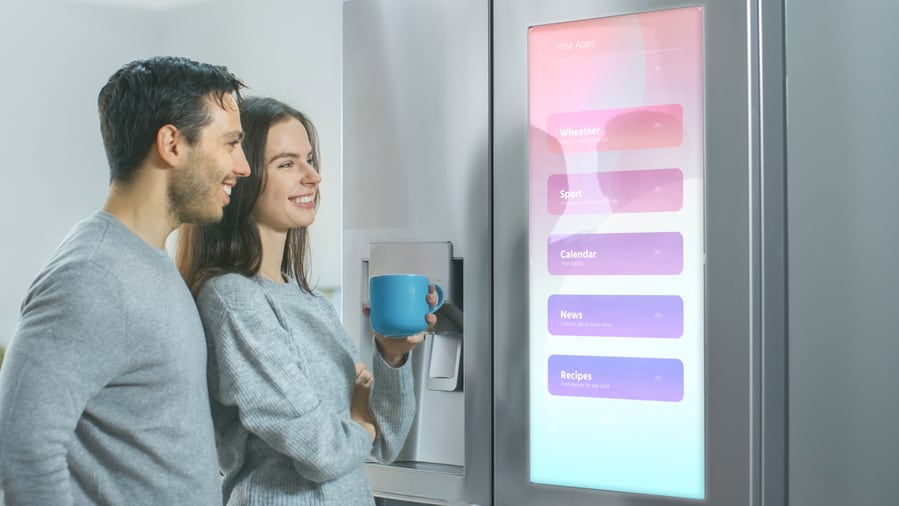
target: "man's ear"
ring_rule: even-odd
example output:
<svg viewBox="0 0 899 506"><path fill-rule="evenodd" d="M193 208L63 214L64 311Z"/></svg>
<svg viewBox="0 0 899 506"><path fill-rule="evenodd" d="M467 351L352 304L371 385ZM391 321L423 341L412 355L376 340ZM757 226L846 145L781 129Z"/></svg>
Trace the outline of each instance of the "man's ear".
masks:
<svg viewBox="0 0 899 506"><path fill-rule="evenodd" d="M174 125L168 124L163 126L158 130L156 140L156 149L160 158L170 166L177 166L183 147L184 137Z"/></svg>

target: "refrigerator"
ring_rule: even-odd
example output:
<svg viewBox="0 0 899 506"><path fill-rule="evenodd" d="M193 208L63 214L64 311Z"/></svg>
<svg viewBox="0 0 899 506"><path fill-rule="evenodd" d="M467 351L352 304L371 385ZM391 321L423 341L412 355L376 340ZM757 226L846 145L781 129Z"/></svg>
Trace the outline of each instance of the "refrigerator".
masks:
<svg viewBox="0 0 899 506"><path fill-rule="evenodd" d="M783 44L782 6L776 2L729 2L638 0L346 0L343 5L343 319L358 328L363 357L371 357L371 330L358 308L367 303L368 277L391 272L421 272L448 290L436 330L412 354L418 412L407 443L396 462L365 464L380 504L669 506L698 504L724 506L785 503L785 292Z"/></svg>

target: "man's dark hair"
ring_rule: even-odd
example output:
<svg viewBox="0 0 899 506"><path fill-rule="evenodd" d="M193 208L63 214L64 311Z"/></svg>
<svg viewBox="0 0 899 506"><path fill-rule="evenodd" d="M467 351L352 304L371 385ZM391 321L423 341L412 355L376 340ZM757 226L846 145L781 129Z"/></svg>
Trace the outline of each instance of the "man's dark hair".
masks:
<svg viewBox="0 0 899 506"><path fill-rule="evenodd" d="M239 102L240 90L246 86L225 67L203 63L180 57L154 57L128 63L115 72L100 91L98 101L101 131L110 169L110 179L126 183L130 180L136 167L144 160L155 142L159 129L168 124L175 126L192 145L196 141L202 128L210 121L209 100L213 100L224 106L224 96L229 93Z"/></svg>

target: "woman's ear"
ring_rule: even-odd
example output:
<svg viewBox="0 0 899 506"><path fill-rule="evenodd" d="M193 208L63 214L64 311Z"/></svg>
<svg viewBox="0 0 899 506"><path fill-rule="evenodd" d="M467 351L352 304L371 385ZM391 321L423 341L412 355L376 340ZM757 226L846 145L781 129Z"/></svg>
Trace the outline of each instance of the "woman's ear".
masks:
<svg viewBox="0 0 899 506"><path fill-rule="evenodd" d="M155 147L160 158L166 163L171 166L177 166L181 152L181 143L185 140L175 125L168 124L163 126L158 130L157 134Z"/></svg>

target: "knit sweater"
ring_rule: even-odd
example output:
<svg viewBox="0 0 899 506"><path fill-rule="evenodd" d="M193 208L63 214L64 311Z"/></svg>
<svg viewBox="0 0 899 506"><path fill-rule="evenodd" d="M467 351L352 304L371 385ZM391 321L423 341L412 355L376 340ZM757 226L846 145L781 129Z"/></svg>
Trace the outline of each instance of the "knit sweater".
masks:
<svg viewBox="0 0 899 506"><path fill-rule="evenodd" d="M213 505L222 503L206 378L206 349L202 325L191 296L167 252L147 244L108 213L100 212L76 226L34 281L23 303L19 323L0 373L0 482L8 505Z"/></svg>
<svg viewBox="0 0 899 506"><path fill-rule="evenodd" d="M358 350L345 332L333 307L319 292L304 292L295 281L276 283L265 278L228 274L209 280L200 291L197 302L206 331L209 353L209 381L225 499L228 505L372 505L375 501L362 464L370 457L389 463L399 454L414 417L415 403L410 363L393 369L376 353L372 361L374 383L369 406L376 422L378 436L372 445L368 432L350 418L350 406L355 377L354 363L360 361Z"/></svg>

